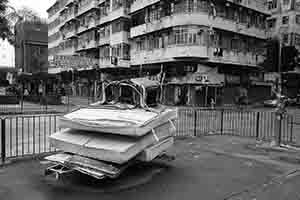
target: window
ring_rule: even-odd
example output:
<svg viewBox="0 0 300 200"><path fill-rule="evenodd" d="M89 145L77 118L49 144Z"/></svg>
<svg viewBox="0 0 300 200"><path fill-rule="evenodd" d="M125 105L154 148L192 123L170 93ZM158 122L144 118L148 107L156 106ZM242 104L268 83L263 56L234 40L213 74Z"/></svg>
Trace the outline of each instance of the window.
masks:
<svg viewBox="0 0 300 200"><path fill-rule="evenodd" d="M295 44L296 46L300 46L300 35L299 34L295 34Z"/></svg>
<svg viewBox="0 0 300 200"><path fill-rule="evenodd" d="M289 16L286 16L282 17L282 24L288 24L289 22Z"/></svg>
<svg viewBox="0 0 300 200"><path fill-rule="evenodd" d="M268 9L270 10L278 8L277 7L277 0L271 0L269 1L268 2Z"/></svg>
<svg viewBox="0 0 300 200"><path fill-rule="evenodd" d="M289 39L289 35L288 34L284 34L283 33L282 38L283 43L288 44Z"/></svg>
<svg viewBox="0 0 300 200"><path fill-rule="evenodd" d="M296 24L300 24L300 15L296 15Z"/></svg>
<svg viewBox="0 0 300 200"><path fill-rule="evenodd" d="M283 0L283 5L285 5L285 6L290 4L290 0Z"/></svg>
<svg viewBox="0 0 300 200"><path fill-rule="evenodd" d="M268 28L271 28L269 29L274 28L276 27L276 19L271 19L267 21L267 24Z"/></svg>

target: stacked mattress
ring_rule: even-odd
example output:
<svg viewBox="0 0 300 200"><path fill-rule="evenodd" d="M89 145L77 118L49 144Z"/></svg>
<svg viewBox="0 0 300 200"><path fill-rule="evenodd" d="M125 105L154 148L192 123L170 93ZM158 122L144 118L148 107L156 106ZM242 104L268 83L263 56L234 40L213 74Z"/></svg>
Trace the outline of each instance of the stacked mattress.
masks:
<svg viewBox="0 0 300 200"><path fill-rule="evenodd" d="M90 158L122 165L131 160L136 159L144 161L149 161L153 159L168 148L173 145L173 135L175 131L175 127L173 121L176 117L176 112L172 110L165 110L161 112L153 112L142 110L115 110L102 108L104 109L82 109L66 115L60 119L60 123L61 131L50 136L50 142L52 146L65 152Z"/></svg>

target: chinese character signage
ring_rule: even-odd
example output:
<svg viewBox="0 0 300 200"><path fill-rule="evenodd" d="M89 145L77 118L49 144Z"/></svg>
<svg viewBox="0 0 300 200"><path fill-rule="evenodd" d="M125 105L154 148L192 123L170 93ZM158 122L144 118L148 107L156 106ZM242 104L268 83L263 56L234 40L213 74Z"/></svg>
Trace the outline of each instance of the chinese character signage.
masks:
<svg viewBox="0 0 300 200"><path fill-rule="evenodd" d="M92 67L99 65L99 60L97 59L85 57L75 56L67 56L55 55L49 62L52 66L64 68L71 68L76 69Z"/></svg>

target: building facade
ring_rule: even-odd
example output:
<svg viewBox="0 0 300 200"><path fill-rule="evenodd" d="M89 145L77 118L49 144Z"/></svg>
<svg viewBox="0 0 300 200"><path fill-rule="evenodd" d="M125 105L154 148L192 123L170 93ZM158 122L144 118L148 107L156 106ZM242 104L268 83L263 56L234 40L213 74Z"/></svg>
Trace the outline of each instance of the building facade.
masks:
<svg viewBox="0 0 300 200"><path fill-rule="evenodd" d="M268 33L268 37L276 37L280 39L283 45L290 46L295 46L300 51L300 0L274 0L269 2L268 8L272 15L267 21Z"/></svg>
<svg viewBox="0 0 300 200"><path fill-rule="evenodd" d="M15 24L15 65L17 70L21 72L28 73L35 73L47 71L48 67L48 36L47 38L48 28L47 23L39 21L35 21L29 22L25 21L21 21Z"/></svg>
<svg viewBox="0 0 300 200"><path fill-rule="evenodd" d="M48 9L49 17L49 56L62 55L75 55L95 58L99 59L99 64L102 74L102 79L108 79L112 80L120 78L121 74L129 77L146 76L150 78L164 80L164 102L168 104L185 105L207 105L212 102L225 104L234 102L243 92L258 97L255 86L264 88L261 84L263 77L259 65L264 59L265 44L267 37L266 19L270 16L267 0L130 0L60 0Z"/></svg>
<svg viewBox="0 0 300 200"><path fill-rule="evenodd" d="M273 0L268 2L268 8L272 15L267 19L268 37L271 38L275 38L279 39L282 47L286 46L295 47L300 52L300 0ZM290 97L296 97L300 92L300 70L298 66L294 70L283 74L282 88L284 94ZM272 74L267 74L266 78L272 82L276 83L280 78L279 73L270 73Z"/></svg>

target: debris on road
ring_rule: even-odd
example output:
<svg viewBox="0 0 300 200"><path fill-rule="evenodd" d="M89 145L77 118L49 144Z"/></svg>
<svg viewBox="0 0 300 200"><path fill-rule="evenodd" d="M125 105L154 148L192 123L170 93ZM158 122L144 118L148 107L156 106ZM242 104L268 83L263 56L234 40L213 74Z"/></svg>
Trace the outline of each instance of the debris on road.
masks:
<svg viewBox="0 0 300 200"><path fill-rule="evenodd" d="M126 81L119 81L108 84L103 91L103 100L86 108L79 109L60 118L60 127L62 130L50 136L50 142L52 146L63 151L63 154L58 154L47 157L45 159L57 164L46 169L46 175L51 173L60 174L70 173L74 170L91 176L95 178L100 179L107 177L112 178L116 178L129 166L138 162L150 162L162 154L173 145L174 141L173 136L176 129L174 122L177 118L177 114L176 110L165 107L157 103L160 97L161 89L160 83L155 81L151 81L145 78L139 78Z"/></svg>

